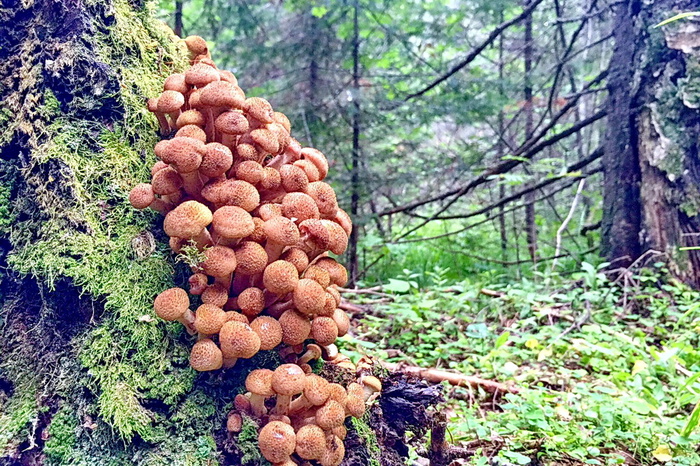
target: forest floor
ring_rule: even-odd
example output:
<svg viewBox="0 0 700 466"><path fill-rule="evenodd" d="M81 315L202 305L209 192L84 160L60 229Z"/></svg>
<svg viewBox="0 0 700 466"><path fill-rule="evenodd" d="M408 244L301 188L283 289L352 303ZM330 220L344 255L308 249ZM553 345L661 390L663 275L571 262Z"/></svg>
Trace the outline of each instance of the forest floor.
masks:
<svg viewBox="0 0 700 466"><path fill-rule="evenodd" d="M516 393L491 392L481 387L444 386L446 402L442 410L448 421L447 439L465 453L454 464L485 465L580 465L645 464L700 465L700 429L696 429L700 416L700 294L664 277L664 270L626 274L615 280L586 262L581 270L564 278L511 281L489 275L458 283L448 283L440 269L430 277L433 285L420 289L415 276L408 275L348 297L358 305L354 334L344 337L341 346L349 355L368 354L380 360L429 368L440 368L504 383Z"/></svg>

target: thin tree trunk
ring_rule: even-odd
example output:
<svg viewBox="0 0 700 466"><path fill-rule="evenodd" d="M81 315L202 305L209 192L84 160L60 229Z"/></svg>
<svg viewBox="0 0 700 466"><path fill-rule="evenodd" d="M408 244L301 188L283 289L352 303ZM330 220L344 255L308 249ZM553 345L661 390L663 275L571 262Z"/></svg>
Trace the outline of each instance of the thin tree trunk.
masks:
<svg viewBox="0 0 700 466"><path fill-rule="evenodd" d="M525 74L524 83L525 117L525 141L529 140L533 136L534 114L534 109L532 79L531 75L533 59L533 32L532 13L525 18L525 26L524 39L525 43L524 52L524 70ZM535 192L528 194L525 198L526 205L525 210L526 235L528 247L528 252L533 263L537 263L537 232L535 202ZM525 0L525 8L530 4L530 0Z"/></svg>
<svg viewBox="0 0 700 466"><path fill-rule="evenodd" d="M357 221L359 212L359 205L361 188L360 183L360 158L361 154L360 141L361 128L360 115L360 90L359 37L359 1L355 0L353 8L354 12L353 22L354 28L352 57L353 59L353 90L352 141L351 186L351 216L355 222ZM360 224L356 223L351 234L349 239L348 254L349 261L348 266L350 285L354 287L359 271L359 262L357 249L359 236Z"/></svg>
<svg viewBox="0 0 700 466"><path fill-rule="evenodd" d="M499 207L498 217L500 234L501 255L504 262L508 259L508 239L506 226L505 209L505 204ZM501 108L498 115L498 132L497 157L500 162L505 154L505 119L504 110ZM499 38L498 50L499 56L498 76L499 78L499 94L503 97L505 93L503 88L504 70L504 38L502 34ZM499 183L499 196L502 200L506 195L506 188L504 183ZM499 15L499 23L503 23L504 17L502 9Z"/></svg>
<svg viewBox="0 0 700 466"><path fill-rule="evenodd" d="M174 22L174 26L173 30L176 35L183 38L183 0L175 0Z"/></svg>

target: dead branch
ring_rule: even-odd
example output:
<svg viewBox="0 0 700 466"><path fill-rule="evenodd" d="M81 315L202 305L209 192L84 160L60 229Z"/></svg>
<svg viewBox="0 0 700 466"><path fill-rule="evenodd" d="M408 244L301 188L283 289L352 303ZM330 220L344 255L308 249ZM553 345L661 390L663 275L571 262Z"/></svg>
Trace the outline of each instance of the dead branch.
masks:
<svg viewBox="0 0 700 466"><path fill-rule="evenodd" d="M424 368L416 366L411 366L398 363L394 363L379 361L382 366L391 371L399 371L409 375L415 376L432 383L439 383L446 381L455 386L470 387L480 387L490 393L511 393L516 394L520 392L519 388L494 381L466 375L433 368Z"/></svg>

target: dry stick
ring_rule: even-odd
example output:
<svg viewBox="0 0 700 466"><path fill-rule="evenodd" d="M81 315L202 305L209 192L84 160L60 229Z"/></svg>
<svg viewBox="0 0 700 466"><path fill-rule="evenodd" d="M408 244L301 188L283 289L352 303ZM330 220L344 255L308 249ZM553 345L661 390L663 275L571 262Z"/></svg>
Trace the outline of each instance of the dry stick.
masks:
<svg viewBox="0 0 700 466"><path fill-rule="evenodd" d="M476 58L506 29L519 22L530 14L543 0L536 0L518 16L501 24L492 31L486 39L469 53L464 59L454 66L447 72L443 75L421 90L405 97L403 100L405 102L413 98L418 97L428 92L452 76L472 62Z"/></svg>
<svg viewBox="0 0 700 466"><path fill-rule="evenodd" d="M554 272L557 264L557 256L559 256L561 249L562 238L562 234L567 227L572 218L576 208L586 180L584 177L580 182L573 200L569 211L567 216L562 223L558 229L556 235L556 244L555 251L554 255L555 257L552 263L551 271Z"/></svg>
<svg viewBox="0 0 700 466"><path fill-rule="evenodd" d="M390 371L398 371L410 375L415 376L432 383L438 383L446 381L452 385L466 387L480 387L491 394L496 392L516 394L520 392L520 388L508 385L491 380L484 379L477 377L431 368L424 368L416 366L410 366L402 364L380 361L381 365Z"/></svg>

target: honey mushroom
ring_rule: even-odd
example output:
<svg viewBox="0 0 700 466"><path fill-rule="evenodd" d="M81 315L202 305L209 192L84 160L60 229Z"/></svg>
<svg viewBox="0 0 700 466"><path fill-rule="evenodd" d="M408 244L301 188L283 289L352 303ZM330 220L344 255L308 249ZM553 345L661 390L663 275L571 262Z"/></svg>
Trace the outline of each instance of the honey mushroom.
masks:
<svg viewBox="0 0 700 466"><path fill-rule="evenodd" d="M186 291L175 287L158 294L153 307L163 320L178 320L199 337L190 354L190 366L200 372L232 367L239 358L251 358L259 351L278 349L288 363L274 369L254 369L245 380L249 396L237 395L227 422L229 432L240 432L243 412L263 420L259 443L263 456L277 466L288 466L315 461L322 465L338 465L344 457L345 417L364 415L367 401L381 391L381 381L366 374L346 389L313 373L308 363L319 358L354 371L352 360L338 353L334 341L348 332L350 320L341 308L339 288L348 282L347 270L327 253L343 254L353 227L348 214L339 207L334 189L325 180L329 167L325 154L316 149L302 146L291 136L291 121L261 97L246 98L232 72L217 69L203 38L193 35L186 39L192 67L166 78L161 95L148 100L147 107L158 118L161 135L175 135L158 143L153 150L158 160L151 168L151 182L136 185L129 194L130 203L137 209L152 208L165 216L163 227L174 253L191 254L184 246L195 245L199 254L189 281L189 293L200 297L202 303L193 314ZM266 415L265 398L276 397L273 413ZM303 344L310 337L315 343Z"/></svg>

